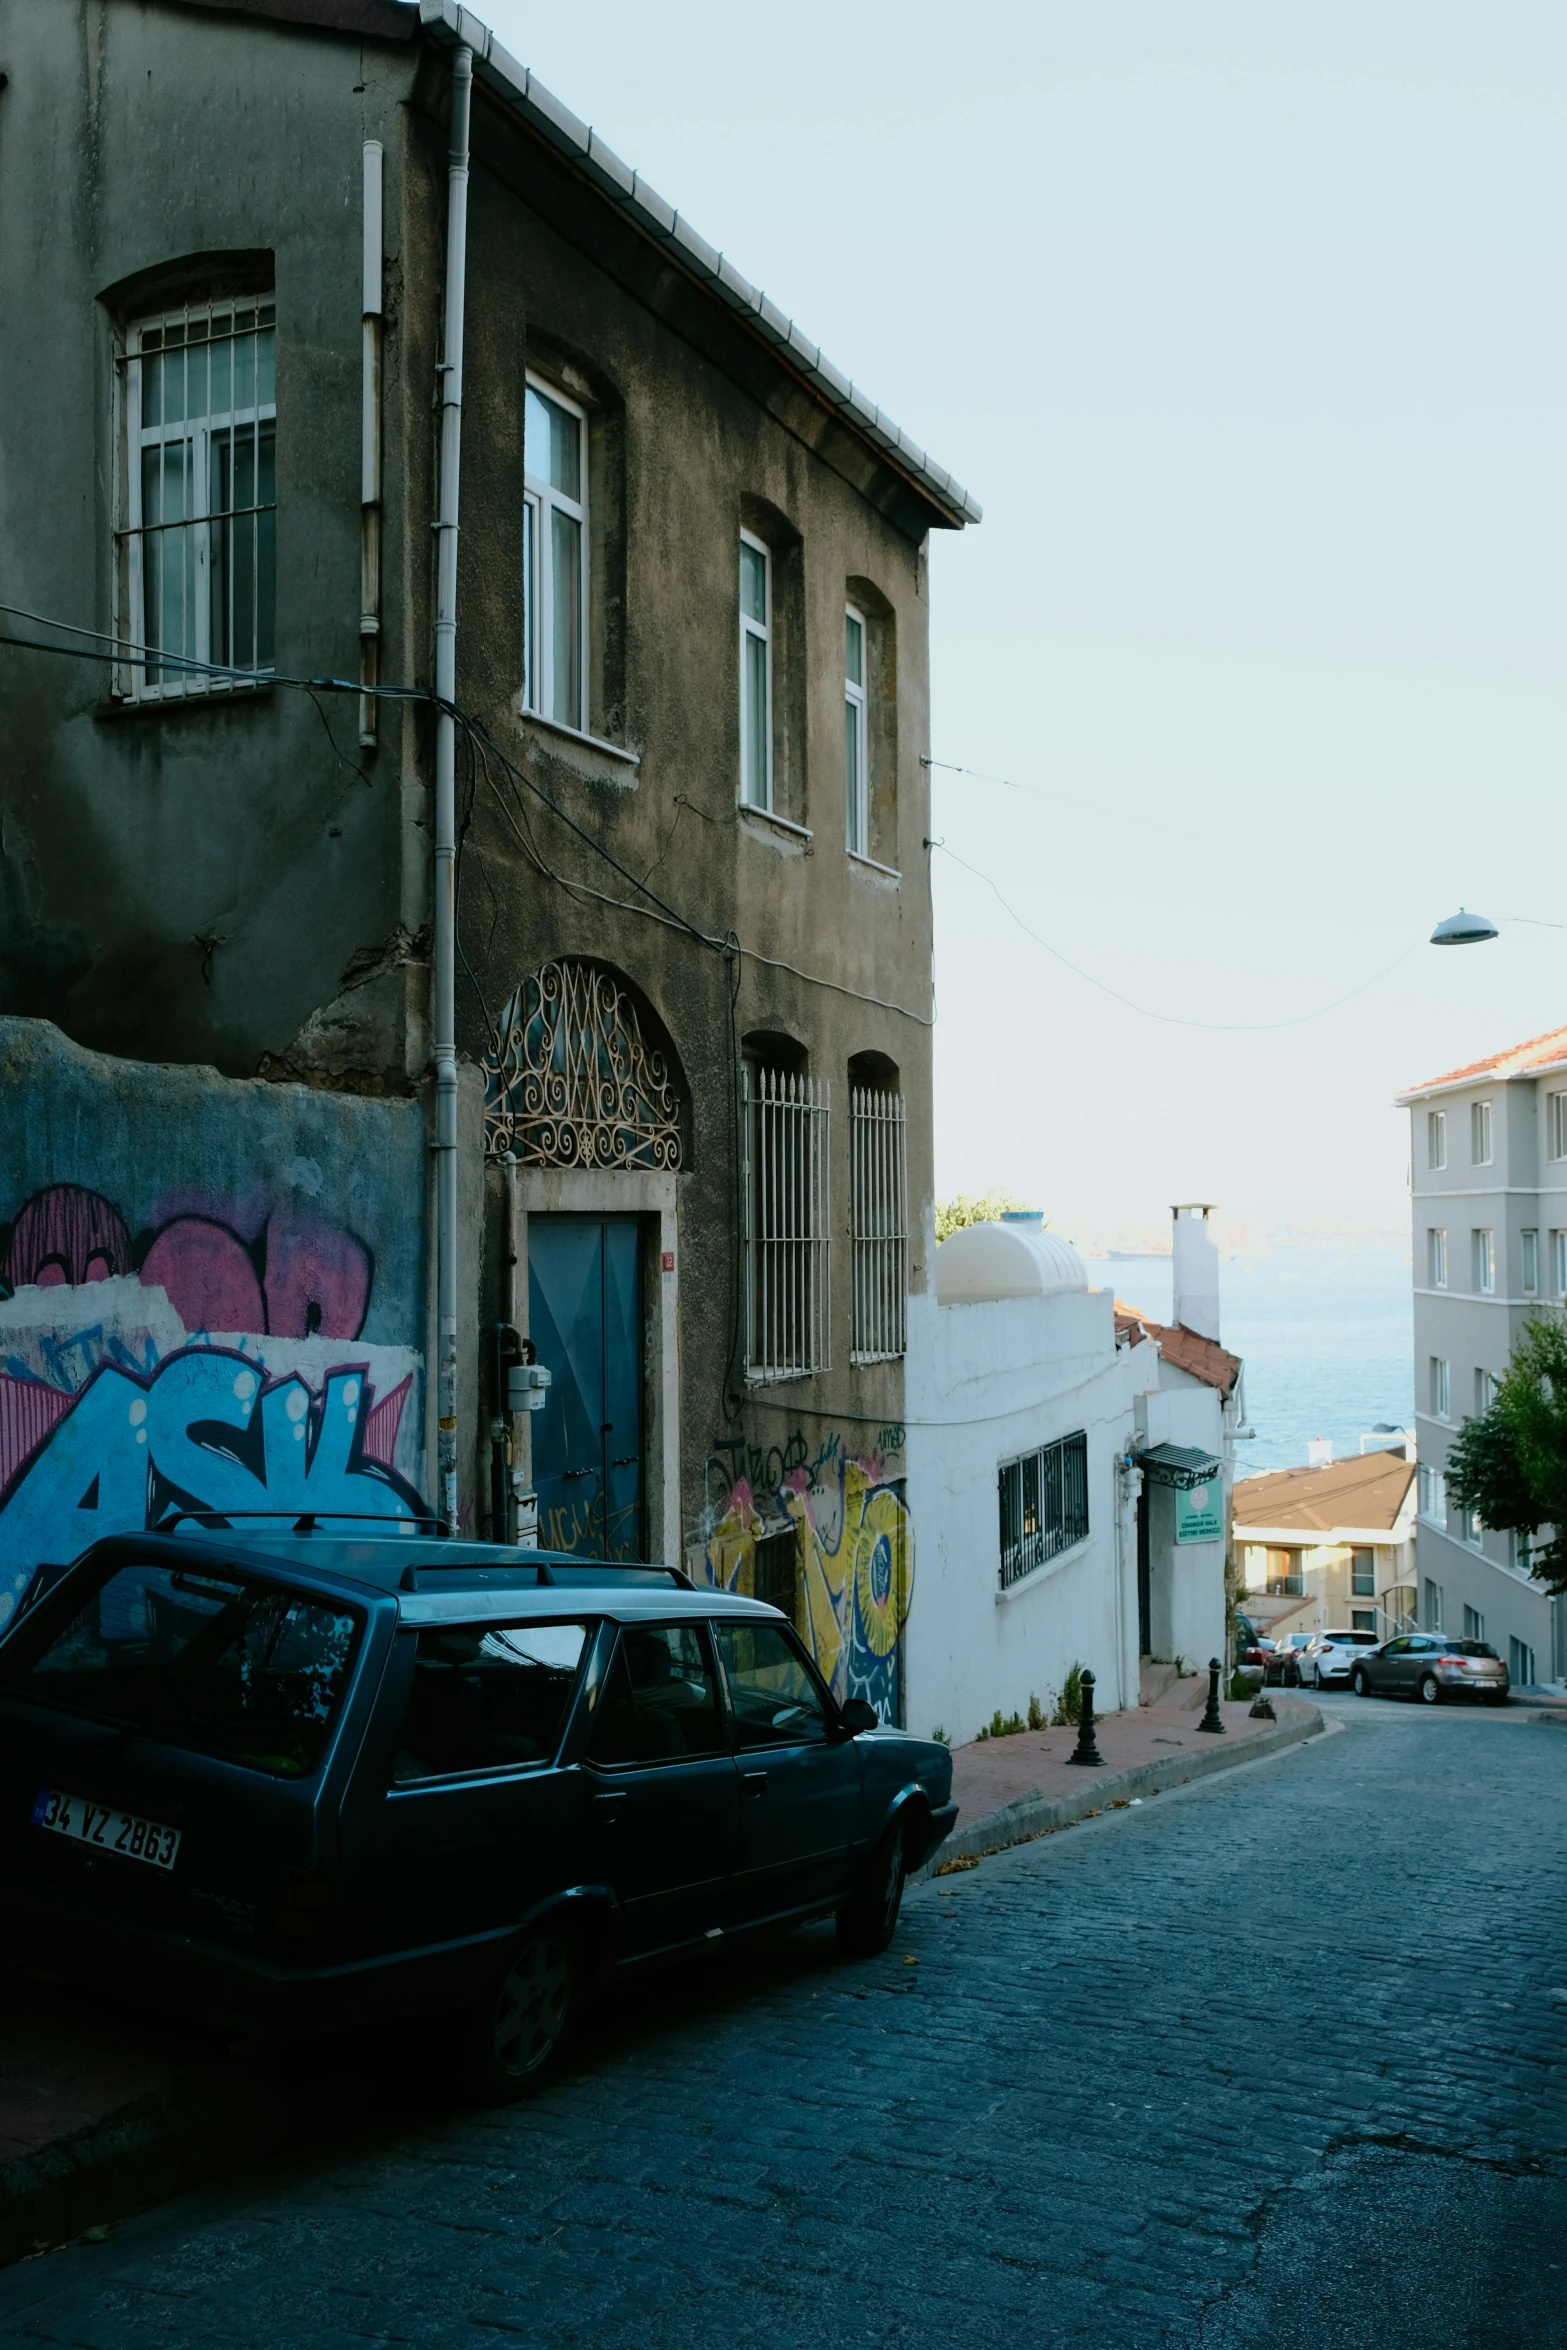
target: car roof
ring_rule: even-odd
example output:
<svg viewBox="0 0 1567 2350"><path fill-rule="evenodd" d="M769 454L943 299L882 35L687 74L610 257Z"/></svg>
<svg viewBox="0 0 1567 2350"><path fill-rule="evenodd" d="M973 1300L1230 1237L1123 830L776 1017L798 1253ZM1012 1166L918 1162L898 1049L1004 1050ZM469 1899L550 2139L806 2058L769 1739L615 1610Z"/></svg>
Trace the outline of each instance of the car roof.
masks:
<svg viewBox="0 0 1567 2350"><path fill-rule="evenodd" d="M237 1567L280 1566L292 1580L323 1579L339 1590L345 1584L396 1597L400 1619L415 1625L503 1620L550 1619L584 1613L630 1621L680 1620L721 1615L779 1620L779 1611L736 1593L694 1588L680 1571L642 1562L604 1562L553 1551L408 1535L341 1536L191 1526L184 1532L155 1533L135 1540L137 1555L225 1561ZM111 1538L119 1549L130 1538Z"/></svg>

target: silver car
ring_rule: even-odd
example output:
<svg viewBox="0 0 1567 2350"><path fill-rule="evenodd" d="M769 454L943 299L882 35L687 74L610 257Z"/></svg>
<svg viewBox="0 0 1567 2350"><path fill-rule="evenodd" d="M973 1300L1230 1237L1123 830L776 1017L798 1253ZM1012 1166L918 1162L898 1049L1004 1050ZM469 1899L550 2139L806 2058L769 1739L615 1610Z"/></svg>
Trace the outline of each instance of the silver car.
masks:
<svg viewBox="0 0 1567 2350"><path fill-rule="evenodd" d="M1302 1683L1320 1689L1349 1682L1355 1662L1360 1653L1378 1646L1378 1636L1373 1630L1331 1629L1318 1633L1301 1654L1299 1661Z"/></svg>
<svg viewBox="0 0 1567 2350"><path fill-rule="evenodd" d="M1430 1632L1398 1636L1358 1656L1351 1670L1351 1684L1358 1696L1405 1695L1433 1705L1446 1696L1463 1694L1473 1702L1501 1705L1509 1701L1509 1670L1488 1642L1470 1638L1451 1638Z"/></svg>

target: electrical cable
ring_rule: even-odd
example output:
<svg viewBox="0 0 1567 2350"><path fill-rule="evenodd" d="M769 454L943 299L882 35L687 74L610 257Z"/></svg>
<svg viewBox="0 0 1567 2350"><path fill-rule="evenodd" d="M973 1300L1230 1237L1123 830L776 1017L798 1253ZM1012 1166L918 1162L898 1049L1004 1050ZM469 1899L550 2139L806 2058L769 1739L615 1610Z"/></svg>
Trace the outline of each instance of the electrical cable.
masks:
<svg viewBox="0 0 1567 2350"><path fill-rule="evenodd" d="M992 878L939 840L929 843L987 887L1020 930L1076 976L1140 1016L1165 1025L1175 1025L1213 1032L1240 1033L1264 1033L1295 1027L1320 1018L1375 986L1426 942L1423 935L1411 941L1390 963L1351 989L1311 1011L1282 1020L1263 1022L1224 1022L1195 1019L1159 1012L1140 1004L1067 957L1019 914Z"/></svg>

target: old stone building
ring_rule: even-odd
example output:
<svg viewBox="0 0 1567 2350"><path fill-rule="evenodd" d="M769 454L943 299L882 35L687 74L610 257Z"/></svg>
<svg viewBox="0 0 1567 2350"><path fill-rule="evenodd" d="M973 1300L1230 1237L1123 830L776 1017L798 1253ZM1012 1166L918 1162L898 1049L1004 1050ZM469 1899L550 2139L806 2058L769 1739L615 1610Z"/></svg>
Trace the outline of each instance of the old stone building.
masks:
<svg viewBox="0 0 1567 2350"><path fill-rule="evenodd" d="M0 0L0 277L15 330L0 341L0 691L0 1047L0 1563L17 1583L39 1550L180 1498L236 1508L285 1493L410 1513L433 1496L481 1534L537 1526L548 1546L663 1558L789 1604L831 1679L895 1712L914 1557L903 1486L906 1296L928 1284L932 1166L927 751L928 532L978 519L973 501L453 0ZM496 1329L510 1324L553 1376L542 1411L515 1412Z"/></svg>

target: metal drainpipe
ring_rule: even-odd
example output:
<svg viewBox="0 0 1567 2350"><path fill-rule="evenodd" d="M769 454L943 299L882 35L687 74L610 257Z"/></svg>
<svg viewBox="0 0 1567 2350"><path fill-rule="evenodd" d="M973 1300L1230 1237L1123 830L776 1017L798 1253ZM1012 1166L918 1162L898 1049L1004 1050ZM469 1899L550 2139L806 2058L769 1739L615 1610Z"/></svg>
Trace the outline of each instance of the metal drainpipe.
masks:
<svg viewBox="0 0 1567 2350"><path fill-rule="evenodd" d="M438 1410L438 1509L450 1533L458 1530L457 1458L457 1221L458 1080L455 1035L455 683L457 564L470 106L473 62L471 48L459 46L453 55L443 359L435 637L435 687L438 700L434 825L433 1057L436 1070Z"/></svg>
<svg viewBox="0 0 1567 2350"><path fill-rule="evenodd" d="M378 733L378 705L374 691L379 679L381 532L381 443L383 288L383 150L380 141L365 140L363 152L363 326L362 393L361 682L358 741L362 748L374 748Z"/></svg>

